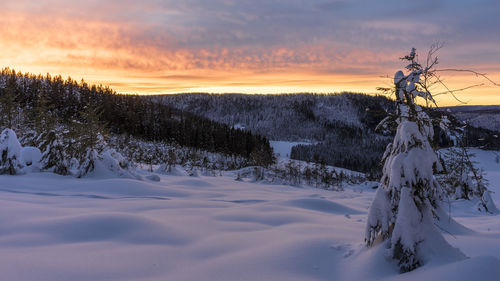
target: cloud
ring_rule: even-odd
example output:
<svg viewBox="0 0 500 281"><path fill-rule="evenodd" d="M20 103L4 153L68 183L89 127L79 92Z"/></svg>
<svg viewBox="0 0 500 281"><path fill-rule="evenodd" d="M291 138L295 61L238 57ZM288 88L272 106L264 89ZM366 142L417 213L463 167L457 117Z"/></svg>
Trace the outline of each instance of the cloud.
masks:
<svg viewBox="0 0 500 281"><path fill-rule="evenodd" d="M135 89L139 91L169 91L177 89L195 89L197 84L213 87L256 86L291 86L314 89L350 82L353 88L367 88L367 81L376 82L378 76L392 73L400 65L398 59L410 46L425 51L432 43L439 41L447 43L442 52L442 61L465 68L482 67L492 73L500 72L499 36L497 31L500 21L496 14L500 6L497 1L480 0L473 3L464 0L414 1L390 0L383 1L341 0L282 1L274 0L142 0L95 0L81 1L43 0L36 1L18 0L4 2L0 24L6 28L0 29L0 64L33 71L65 73L73 76L90 77L96 81L116 85L119 90Z"/></svg>

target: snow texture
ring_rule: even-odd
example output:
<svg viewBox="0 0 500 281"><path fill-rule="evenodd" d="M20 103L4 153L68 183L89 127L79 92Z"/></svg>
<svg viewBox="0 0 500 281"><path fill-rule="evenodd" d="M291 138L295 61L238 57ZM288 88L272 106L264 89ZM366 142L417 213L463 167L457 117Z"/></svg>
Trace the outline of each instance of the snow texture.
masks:
<svg viewBox="0 0 500 281"><path fill-rule="evenodd" d="M52 280L118 280L204 280L208 281L259 280L330 280L347 281L382 280L406 281L434 280L438 281L459 280L497 281L500 274L500 217L480 212L467 200L451 202L451 212L457 224L447 225L447 218L442 218L443 236L452 246L461 249L470 258L457 260L452 248L443 256L440 237L429 238L418 248L428 254L429 262L412 272L400 274L398 266L387 256L386 244L381 243L368 250L361 242L368 206L383 189L373 190L370 185L347 186L343 192L335 192L318 189L254 183L247 176L236 182L234 172L226 172L220 177L189 177L157 174L161 181L140 181L128 178L77 178L44 172L16 176L0 175L0 254L1 280ZM499 202L500 165L494 162L493 153L475 152L492 185L492 200Z"/></svg>

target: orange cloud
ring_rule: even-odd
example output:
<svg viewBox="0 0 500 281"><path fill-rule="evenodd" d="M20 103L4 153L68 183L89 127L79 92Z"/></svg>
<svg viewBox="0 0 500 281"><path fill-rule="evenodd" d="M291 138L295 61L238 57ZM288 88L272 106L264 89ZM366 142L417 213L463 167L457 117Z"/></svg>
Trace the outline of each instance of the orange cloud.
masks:
<svg viewBox="0 0 500 281"><path fill-rule="evenodd" d="M132 23L59 17L26 15L22 13L10 13L0 17L0 25L9 27L0 29L0 42L2 49L0 56L0 65L30 72L60 74L76 79L85 78L88 82L109 85L119 92L149 94L185 92L233 92L256 93L355 91L374 92L376 87L384 83L380 76L385 74L392 75L399 66L398 57L392 50L372 51L359 48L347 48L336 43L318 40L313 44L304 43L291 46L284 45L267 47L184 47L167 31L163 31L153 24L136 25ZM490 98L473 99L487 104L492 101L491 96L498 91L491 87L477 90ZM451 81L455 89L465 85L460 78ZM498 67L490 67L494 78L500 78ZM444 103L450 103L454 101L444 98Z"/></svg>

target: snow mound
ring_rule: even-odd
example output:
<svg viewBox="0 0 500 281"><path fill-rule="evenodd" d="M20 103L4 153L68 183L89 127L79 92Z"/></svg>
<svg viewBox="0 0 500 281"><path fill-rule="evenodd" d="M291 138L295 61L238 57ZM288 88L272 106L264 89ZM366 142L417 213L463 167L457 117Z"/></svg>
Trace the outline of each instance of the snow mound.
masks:
<svg viewBox="0 0 500 281"><path fill-rule="evenodd" d="M162 164L156 171L156 173L168 175L179 176L188 176L188 173L184 170L182 166L178 165L172 165Z"/></svg>
<svg viewBox="0 0 500 281"><path fill-rule="evenodd" d="M129 214L105 214L84 215L68 217L46 221L39 225L34 227L33 232L41 232L51 237L56 242L72 243L98 241L109 241L137 244L162 244L181 245L185 244L189 241L188 236L184 233L180 233L173 228L167 227L155 221L138 216Z"/></svg>
<svg viewBox="0 0 500 281"><path fill-rule="evenodd" d="M97 156L94 163L94 169L85 177L98 178L112 178L117 177L128 178L141 179L128 165L127 161L120 153L113 149L107 149Z"/></svg>
<svg viewBox="0 0 500 281"><path fill-rule="evenodd" d="M281 213L277 212L273 214L259 213L253 214L249 214L245 212L235 212L235 213L217 216L216 219L219 221L230 222L247 223L251 223L264 225L271 226L281 226L296 223L300 223L306 221L304 217L292 215L285 213Z"/></svg>
<svg viewBox="0 0 500 281"><path fill-rule="evenodd" d="M449 281L447 280L460 281L480 280L483 281L497 281L500 277L500 260L494 257L486 256L482 256L463 260L458 262L457 262L436 266L431 265L423 267L408 273L393 277L387 280L398 281L396 280L407 281L436 280Z"/></svg>
<svg viewBox="0 0 500 281"><path fill-rule="evenodd" d="M334 214L343 214L341 215L350 214L362 214L363 212L347 207L338 203L333 202L325 199L316 199L310 198L312 199L299 199L288 201L284 205L292 206L308 210L327 213Z"/></svg>
<svg viewBox="0 0 500 281"><path fill-rule="evenodd" d="M42 155L41 151L37 148L28 146L29 147L22 147L20 153L21 157L21 161L25 166L29 166L31 171L35 172L36 171L40 171L41 167L41 165L40 161L42 157Z"/></svg>
<svg viewBox="0 0 500 281"><path fill-rule="evenodd" d="M151 181L159 182L161 180L159 176L155 174L152 174L145 177L145 178Z"/></svg>
<svg viewBox="0 0 500 281"><path fill-rule="evenodd" d="M410 272L400 274L399 269L396 262L389 257L386 243L376 245L371 250L364 247L355 253L344 262L355 266L347 266L344 271L341 278L335 280L378 281L376 280L405 281L420 281L424 280L443 281L468 281L473 280L496 281L500 275L500 261L498 258L489 256L481 256L462 259L458 261L452 261L444 259L436 259Z"/></svg>
<svg viewBox="0 0 500 281"><path fill-rule="evenodd" d="M438 218L439 219L435 220L435 225L442 231L449 234L456 235L464 235L473 234L476 232L472 230L459 223L454 219L450 216L452 215L446 213L443 208L438 208L435 210L438 217Z"/></svg>

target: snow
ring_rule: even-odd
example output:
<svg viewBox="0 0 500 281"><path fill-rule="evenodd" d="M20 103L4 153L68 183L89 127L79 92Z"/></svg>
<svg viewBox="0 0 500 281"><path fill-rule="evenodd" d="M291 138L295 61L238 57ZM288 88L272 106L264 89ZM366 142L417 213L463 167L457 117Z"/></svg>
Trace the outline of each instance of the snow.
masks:
<svg viewBox="0 0 500 281"><path fill-rule="evenodd" d="M437 252L425 265L409 273L400 274L396 262L386 258L387 250L383 243L368 249L363 242L368 209L376 192L366 184L345 187L343 192L335 192L312 188L254 183L249 177L235 182L236 172L224 172L223 176L215 177L156 174L161 181L137 180L112 174L78 179L74 177L42 172L18 176L0 175L0 271L2 280L208 280L302 280L498 280L500 275L500 216L482 213L475 209L472 202L461 200L451 203L449 208L457 223L440 223L445 239L469 258L456 261L451 261ZM500 168L492 152L473 150L482 167L486 170L495 203L500 205Z"/></svg>
<svg viewBox="0 0 500 281"><path fill-rule="evenodd" d="M6 128L8 129L4 129L0 135L0 173L9 173L11 174L22 173L23 164L21 160L21 146L15 133L13 130Z"/></svg>
<svg viewBox="0 0 500 281"><path fill-rule="evenodd" d="M16 157L14 158L20 159L21 150L21 146L14 131L10 129L4 129L1 134L0 145L0 150L2 151L6 150L7 152L7 158L11 158Z"/></svg>
<svg viewBox="0 0 500 281"><path fill-rule="evenodd" d="M236 124L232 127L235 129L245 130L247 128L243 125L238 123L239 124Z"/></svg>
<svg viewBox="0 0 500 281"><path fill-rule="evenodd" d="M273 149L274 153L278 155L280 157L286 158L290 158L292 147L299 145L311 145L314 143L306 142L299 142L279 141L270 141L270 144Z"/></svg>
<svg viewBox="0 0 500 281"><path fill-rule="evenodd" d="M42 168L41 165L40 161L42 157L42 153L41 152L38 148L34 147L26 146L28 147L22 147L20 151L21 162L26 166L30 166L31 171L38 171Z"/></svg>

